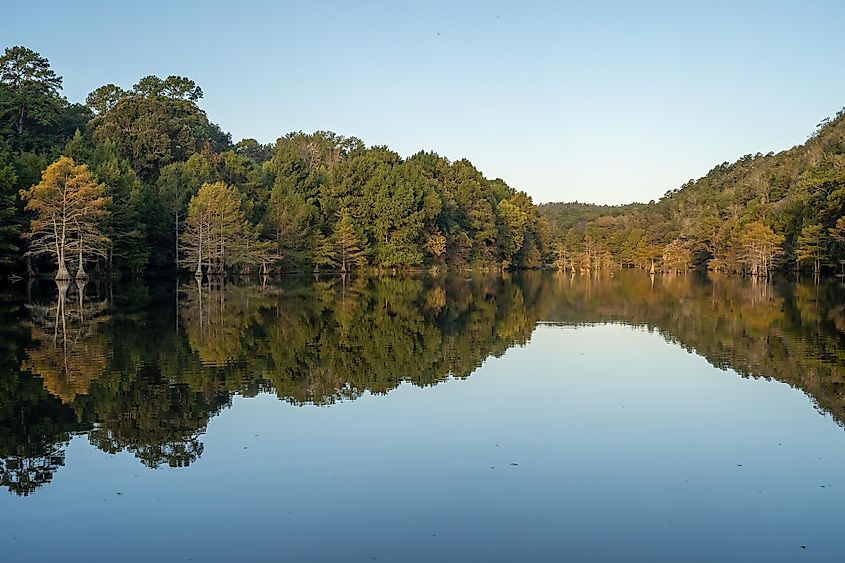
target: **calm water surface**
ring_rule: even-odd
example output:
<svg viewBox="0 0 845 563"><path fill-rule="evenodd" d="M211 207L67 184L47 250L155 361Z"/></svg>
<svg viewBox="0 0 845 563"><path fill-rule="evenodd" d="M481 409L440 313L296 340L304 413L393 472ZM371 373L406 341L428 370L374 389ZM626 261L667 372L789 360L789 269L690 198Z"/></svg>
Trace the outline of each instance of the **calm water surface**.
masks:
<svg viewBox="0 0 845 563"><path fill-rule="evenodd" d="M740 279L622 273L612 278L543 274L404 279L289 279L263 285L236 283L56 286L53 282L7 287L0 300L0 553L2 561L501 561L528 560L617 561L841 561L845 546L839 520L845 500L845 290L836 282L763 284Z"/></svg>

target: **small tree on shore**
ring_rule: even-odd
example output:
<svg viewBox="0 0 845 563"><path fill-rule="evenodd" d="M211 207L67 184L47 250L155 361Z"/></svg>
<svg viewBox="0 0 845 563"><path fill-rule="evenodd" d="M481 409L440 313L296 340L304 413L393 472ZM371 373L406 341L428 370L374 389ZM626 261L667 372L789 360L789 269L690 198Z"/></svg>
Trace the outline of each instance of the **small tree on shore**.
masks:
<svg viewBox="0 0 845 563"><path fill-rule="evenodd" d="M181 236L181 247L185 249L186 263L196 265L196 273L201 276L205 265L210 273L222 274L228 268L236 267L244 269L267 261L267 244L258 241L257 230L246 218L241 206L241 198L237 190L221 182L205 183L189 203L185 229Z"/></svg>
<svg viewBox="0 0 845 563"><path fill-rule="evenodd" d="M692 263L692 254L688 244L684 241L680 239L675 239L663 248L662 259L664 268L671 271L686 271Z"/></svg>
<svg viewBox="0 0 845 563"><path fill-rule="evenodd" d="M111 198L104 197L105 185L95 182L86 164L77 165L71 158L62 156L44 171L40 182L29 189L20 191L21 197L27 202L26 210L36 213L30 224L30 230L23 237L29 240L28 255L52 254L58 268L56 279L61 280L70 279L66 260L73 258L79 259L77 277L85 277L84 264L86 257L92 254L102 255L110 241L101 231L102 220L109 215L107 208Z"/></svg>
<svg viewBox="0 0 845 563"><path fill-rule="evenodd" d="M314 269L315 274L319 272L321 267L333 267L336 263L337 253L332 238L327 237L317 230L312 241Z"/></svg>
<svg viewBox="0 0 845 563"><path fill-rule="evenodd" d="M806 261L812 261L814 274L818 275L820 271L821 260L825 257L827 249L827 237L822 225L808 225L803 228L797 239L798 245L796 249L796 257L799 262Z"/></svg>
<svg viewBox="0 0 845 563"><path fill-rule="evenodd" d="M752 275L768 277L776 262L783 254L782 244L785 238L782 234L776 233L768 226L757 220L746 227L740 238L742 249L742 261L749 269Z"/></svg>
<svg viewBox="0 0 845 563"><path fill-rule="evenodd" d="M346 272L350 270L352 265L359 266L365 264L366 258L365 259L366 252L362 249L359 237L355 229L348 211L344 210L341 214L341 218L336 225L332 236L336 250L336 255L340 266L341 272Z"/></svg>

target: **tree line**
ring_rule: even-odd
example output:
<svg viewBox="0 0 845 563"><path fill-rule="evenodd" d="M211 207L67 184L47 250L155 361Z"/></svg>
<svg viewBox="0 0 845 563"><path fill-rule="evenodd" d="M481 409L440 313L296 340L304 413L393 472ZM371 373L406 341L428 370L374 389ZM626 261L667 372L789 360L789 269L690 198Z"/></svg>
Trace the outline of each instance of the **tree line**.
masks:
<svg viewBox="0 0 845 563"><path fill-rule="evenodd" d="M202 274L369 268L397 270L436 267L530 268L540 266L549 251L549 229L530 197L499 180L489 180L466 159L452 162L429 151L406 158L384 146L367 147L361 140L329 132L289 133L268 146L250 138L235 143L198 105L204 93L186 76L145 76L128 90L110 83L91 91L84 104L72 103L61 95L62 81L44 57L26 47L8 47L0 59L0 263L8 272L56 272L57 279L85 278L91 270L124 273L162 272L176 267Z"/></svg>
<svg viewBox="0 0 845 563"><path fill-rule="evenodd" d="M540 206L540 211L553 225L552 243L554 259L560 269L591 271L616 267L635 267L678 271L693 268L765 276L777 269L842 272L845 259L845 109L831 119L824 119L805 143L778 153L747 155L732 163L724 163L715 167L703 177L668 192L659 201L621 206L594 206L578 203L553 203Z"/></svg>

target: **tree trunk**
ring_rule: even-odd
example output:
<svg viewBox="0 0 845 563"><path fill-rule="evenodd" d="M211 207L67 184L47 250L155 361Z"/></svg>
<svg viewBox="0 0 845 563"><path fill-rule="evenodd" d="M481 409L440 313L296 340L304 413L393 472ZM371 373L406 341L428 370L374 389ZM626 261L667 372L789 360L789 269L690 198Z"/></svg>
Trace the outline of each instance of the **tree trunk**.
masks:
<svg viewBox="0 0 845 563"><path fill-rule="evenodd" d="M70 276L65 264L64 255L62 251L57 255L58 261L58 271L56 275L56 280L65 281L69 280Z"/></svg>
<svg viewBox="0 0 845 563"><path fill-rule="evenodd" d="M70 279L70 276L68 271L63 260L59 260L59 266L58 271L55 278L58 281L66 281Z"/></svg>
<svg viewBox="0 0 845 563"><path fill-rule="evenodd" d="M79 262L77 271L74 277L78 280L83 280L88 278L88 276L84 269L84 266L82 249L80 247L79 258Z"/></svg>
<svg viewBox="0 0 845 563"><path fill-rule="evenodd" d="M22 104L19 109L19 113L17 122L16 127L18 135L22 135L24 130L24 121L26 113L26 106Z"/></svg>
<svg viewBox="0 0 845 563"><path fill-rule="evenodd" d="M175 214L175 262L178 270L179 266L179 244L178 240L179 236L179 225L178 216L179 216L178 211Z"/></svg>
<svg viewBox="0 0 845 563"><path fill-rule="evenodd" d="M199 228L198 251L198 258L197 267L195 272L195 276L198 280L202 278L203 274L202 269L202 223L200 222Z"/></svg>

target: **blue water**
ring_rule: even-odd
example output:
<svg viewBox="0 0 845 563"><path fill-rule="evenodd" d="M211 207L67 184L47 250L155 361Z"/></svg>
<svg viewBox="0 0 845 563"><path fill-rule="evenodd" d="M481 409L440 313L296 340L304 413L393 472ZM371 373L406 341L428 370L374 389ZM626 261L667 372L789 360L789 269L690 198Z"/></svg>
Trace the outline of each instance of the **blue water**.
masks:
<svg viewBox="0 0 845 563"><path fill-rule="evenodd" d="M385 395L364 394L329 406L293 405L265 392L248 399L237 393L230 406L211 419L201 438L204 454L187 468L146 468L129 452L109 454L91 446L84 434L73 437L53 481L26 497L0 493L0 544L3 561L525 561L831 561L840 559L844 542L838 517L845 505L845 431L802 391L773 380L740 377L642 328L609 323L575 327L539 323L527 341L485 361L470 377L423 388L403 382Z"/></svg>

